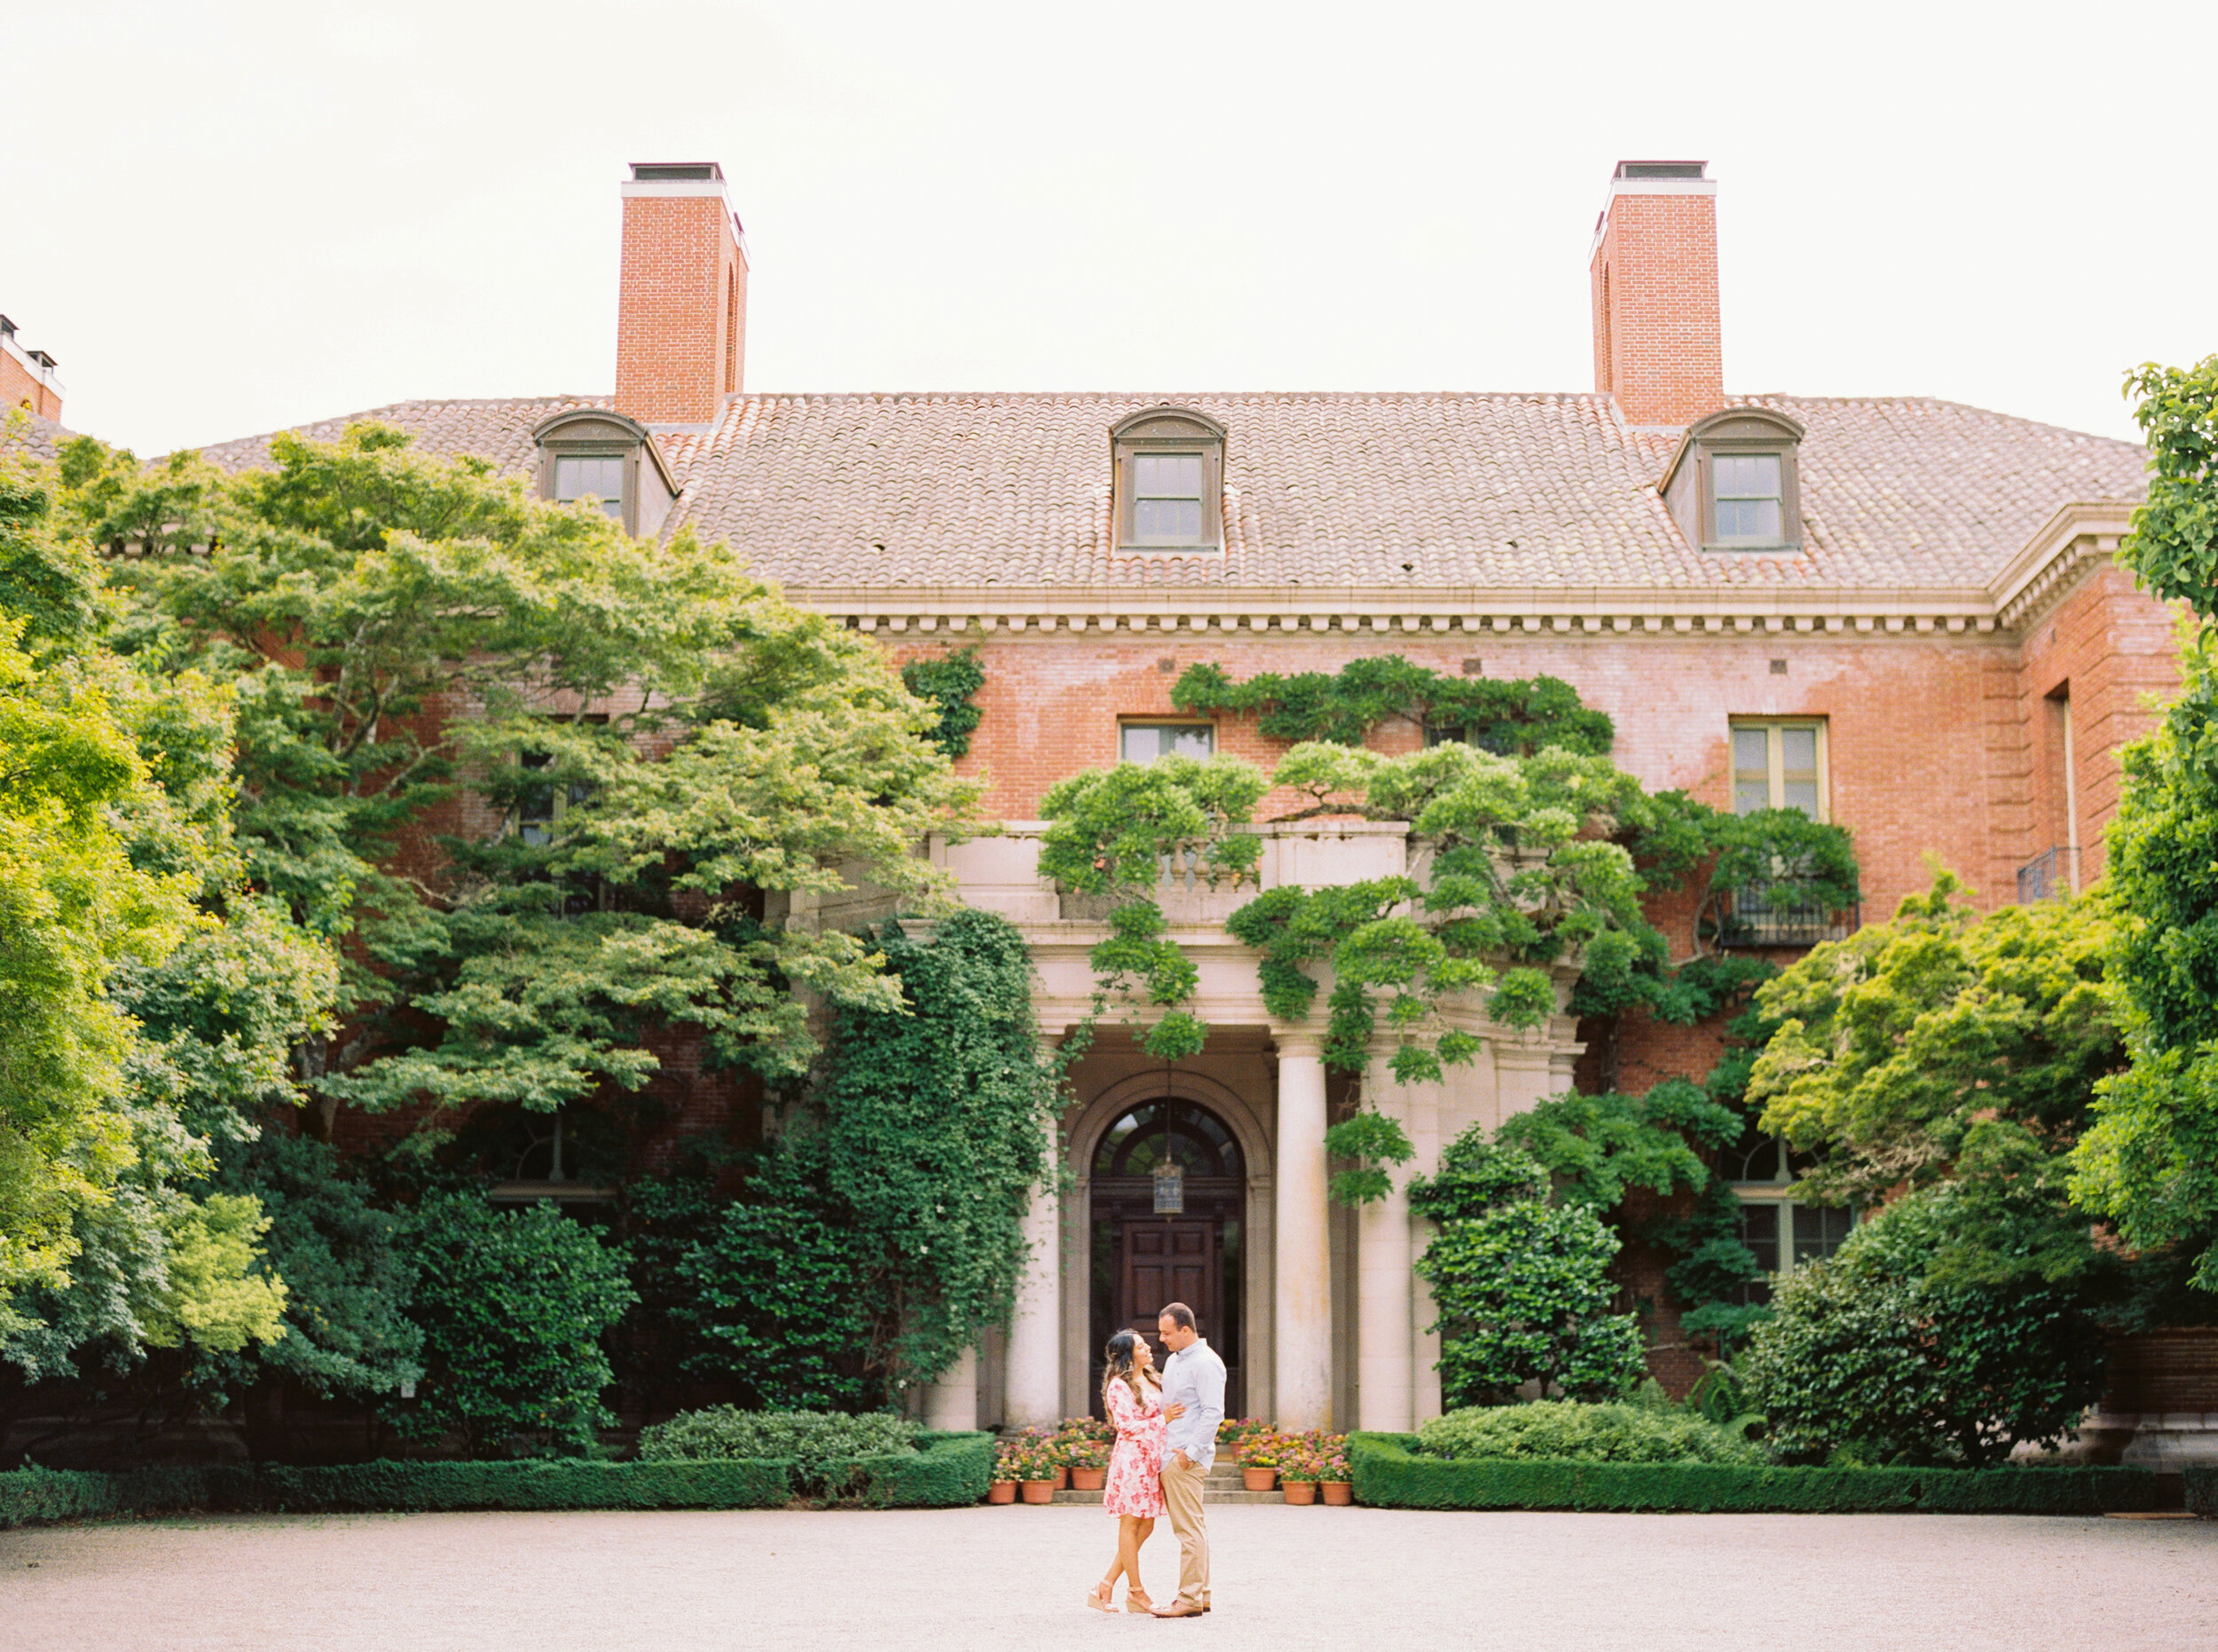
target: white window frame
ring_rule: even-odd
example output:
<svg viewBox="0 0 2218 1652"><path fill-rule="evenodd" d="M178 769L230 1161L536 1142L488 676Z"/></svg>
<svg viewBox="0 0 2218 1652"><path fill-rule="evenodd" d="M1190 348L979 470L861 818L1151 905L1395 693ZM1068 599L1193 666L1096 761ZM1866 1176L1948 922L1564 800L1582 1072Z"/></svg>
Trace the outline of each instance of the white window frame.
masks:
<svg viewBox="0 0 2218 1652"><path fill-rule="evenodd" d="M1816 819L1822 823L1830 820L1829 771L1828 720L1822 717L1734 716L1729 719L1727 741L1729 807L1739 813L1740 767L1735 736L1743 730L1761 729L1766 732L1768 807L1786 807L1783 732L1789 728L1813 730L1817 802Z"/></svg>
<svg viewBox="0 0 2218 1652"><path fill-rule="evenodd" d="M1775 1169L1771 1180L1764 1182L1734 1182L1727 1184L1737 1201L1744 1207L1771 1207L1778 1211L1779 1267L1768 1276L1774 1292L1797 1270L1794 1231L1798 1210L1829 1211L1841 1208L1795 1198L1795 1190L1800 1184L1791 1168L1784 1141L1777 1144ZM1860 1213L1851 1207L1848 1211L1850 1232L1858 1225Z"/></svg>
<svg viewBox="0 0 2218 1652"><path fill-rule="evenodd" d="M1192 720L1143 718L1120 719L1117 736L1117 761L1150 763L1166 755L1160 751L1152 757L1143 759L1126 756L1126 738L1129 731L1149 730L1160 731L1168 730L1207 734L1210 749L1204 757L1197 759L1205 761L1216 755L1215 728L1213 722Z"/></svg>

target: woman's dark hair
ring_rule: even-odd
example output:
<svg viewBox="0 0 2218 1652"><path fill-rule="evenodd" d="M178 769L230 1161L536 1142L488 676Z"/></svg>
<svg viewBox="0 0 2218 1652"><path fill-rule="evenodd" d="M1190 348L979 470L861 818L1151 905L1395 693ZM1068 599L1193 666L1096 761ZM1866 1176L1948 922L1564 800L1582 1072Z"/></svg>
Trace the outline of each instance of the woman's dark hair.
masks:
<svg viewBox="0 0 2218 1652"><path fill-rule="evenodd" d="M1114 1333L1108 1340L1104 1349L1105 1368L1103 1388L1105 1396L1110 1382L1121 1377L1131 1388L1136 1400L1144 1404L1145 1399L1136 1355L1139 1339L1137 1333L1128 1328Z"/></svg>

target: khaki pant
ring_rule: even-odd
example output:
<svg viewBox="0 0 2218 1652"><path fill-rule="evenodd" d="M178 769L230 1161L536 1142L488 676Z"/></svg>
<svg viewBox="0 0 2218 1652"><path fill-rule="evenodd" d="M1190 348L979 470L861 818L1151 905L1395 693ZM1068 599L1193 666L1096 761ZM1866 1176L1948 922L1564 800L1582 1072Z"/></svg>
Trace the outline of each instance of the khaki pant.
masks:
<svg viewBox="0 0 2218 1652"><path fill-rule="evenodd" d="M1199 1462L1181 1468L1175 1456L1166 1461L1160 1479L1171 1527L1180 1544L1180 1599L1207 1605L1210 1598L1209 1553L1204 1507L1204 1491L1207 1471Z"/></svg>

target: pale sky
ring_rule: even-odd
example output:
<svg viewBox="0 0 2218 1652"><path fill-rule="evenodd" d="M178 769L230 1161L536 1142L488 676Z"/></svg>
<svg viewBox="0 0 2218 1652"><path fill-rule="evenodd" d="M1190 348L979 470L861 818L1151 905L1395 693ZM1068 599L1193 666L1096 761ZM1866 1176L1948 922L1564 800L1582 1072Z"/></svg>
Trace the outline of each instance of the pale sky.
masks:
<svg viewBox="0 0 2218 1652"><path fill-rule="evenodd" d="M752 259L746 383L750 390L1591 389L1586 257L1607 177L1620 157L1706 158L1718 182L1727 389L1939 396L2105 434L2133 436L2120 377L2143 358L2185 363L2218 350L2218 218L2208 71L2218 56L2218 4L1618 5L879 3L657 4L0 0L0 310L60 363L67 423L150 454L413 397L605 391L612 383L620 180L632 160L721 161Z"/></svg>

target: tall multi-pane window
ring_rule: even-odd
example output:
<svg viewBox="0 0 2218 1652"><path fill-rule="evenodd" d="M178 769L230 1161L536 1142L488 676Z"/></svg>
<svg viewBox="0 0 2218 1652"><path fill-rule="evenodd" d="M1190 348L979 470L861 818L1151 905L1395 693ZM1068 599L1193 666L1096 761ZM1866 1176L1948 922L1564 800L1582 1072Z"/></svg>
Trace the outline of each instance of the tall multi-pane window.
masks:
<svg viewBox="0 0 2218 1652"><path fill-rule="evenodd" d="M621 456L572 455L555 458L554 498L560 502L573 502L590 497L597 500L606 514L621 521L624 511L623 497L625 460Z"/></svg>
<svg viewBox="0 0 2218 1652"><path fill-rule="evenodd" d="M1141 452L1133 457L1133 527L1135 542L1145 545L1199 544L1203 539L1203 461L1201 454Z"/></svg>
<svg viewBox="0 0 2218 1652"><path fill-rule="evenodd" d="M1718 453L1711 460L1716 542L1722 545L1778 545L1782 541L1784 515L1783 469L1781 457L1775 453Z"/></svg>
<svg viewBox="0 0 2218 1652"><path fill-rule="evenodd" d="M1738 1300L1747 1305L1769 1301L1774 1284L1800 1268L1831 1256L1846 1239L1855 1221L1853 1212L1844 1208L1819 1205L1796 1197L1797 1166L1780 1139L1762 1133L1751 1121L1741 1142L1723 1154L1718 1169L1739 1201L1739 1236L1754 1255L1765 1276L1739 1287Z"/></svg>
<svg viewBox="0 0 2218 1652"><path fill-rule="evenodd" d="M1827 791L1824 771L1825 728L1821 720L1735 720L1731 727L1734 812L1743 814L1767 808L1793 808L1821 821L1828 817Z"/></svg>
<svg viewBox="0 0 2218 1652"><path fill-rule="evenodd" d="M1166 756L1177 756L1206 760L1214 755L1214 728L1209 724L1127 722L1120 727L1120 757L1121 761L1146 764Z"/></svg>

